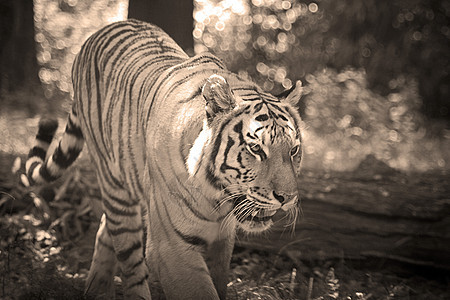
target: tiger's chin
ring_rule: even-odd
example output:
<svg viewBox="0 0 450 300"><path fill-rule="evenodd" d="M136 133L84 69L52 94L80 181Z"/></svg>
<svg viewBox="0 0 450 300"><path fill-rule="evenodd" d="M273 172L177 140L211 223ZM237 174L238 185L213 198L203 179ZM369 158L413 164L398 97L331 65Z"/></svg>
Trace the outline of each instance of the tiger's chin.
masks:
<svg viewBox="0 0 450 300"><path fill-rule="evenodd" d="M267 230L273 225L273 221L270 219L271 220L263 221L248 221L238 222L238 227L245 232L250 233L258 233L263 232Z"/></svg>

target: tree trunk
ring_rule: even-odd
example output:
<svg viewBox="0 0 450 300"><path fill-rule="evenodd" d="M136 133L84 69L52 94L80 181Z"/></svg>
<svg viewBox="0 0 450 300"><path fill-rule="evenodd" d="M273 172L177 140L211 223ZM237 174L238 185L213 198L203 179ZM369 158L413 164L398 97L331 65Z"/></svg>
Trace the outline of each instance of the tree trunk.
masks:
<svg viewBox="0 0 450 300"><path fill-rule="evenodd" d="M33 1L29 0L2 0L0 3L0 96L5 92L13 92L26 89L33 88L40 85L38 74L38 66L36 58L36 50L34 36L34 24Z"/></svg>
<svg viewBox="0 0 450 300"><path fill-rule="evenodd" d="M156 24L169 34L188 54L193 55L193 38L192 34L193 26L193 0L129 0L129 18L132 18Z"/></svg>

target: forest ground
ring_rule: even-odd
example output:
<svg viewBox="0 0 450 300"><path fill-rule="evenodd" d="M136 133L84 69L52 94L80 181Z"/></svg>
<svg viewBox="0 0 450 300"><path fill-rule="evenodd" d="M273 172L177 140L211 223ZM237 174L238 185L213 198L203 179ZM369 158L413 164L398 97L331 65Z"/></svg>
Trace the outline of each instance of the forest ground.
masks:
<svg viewBox="0 0 450 300"><path fill-rule="evenodd" d="M24 157L24 152L16 149L30 145L31 132L35 130L37 121L32 119L25 125L19 117L0 122L0 128L10 128L3 134L2 141L10 145L1 145L0 162L0 299L83 299L83 285L89 268L98 221L98 212L95 205L91 206L90 201L96 202L98 191L92 181L94 176L82 163L72 169L69 176L48 187L40 188L38 197L17 185L18 176L11 171L17 168L16 156ZM450 299L449 281L450 277L448 266L424 265L416 264L414 260L400 261L388 256L372 257L368 258L339 256L332 257L327 255L303 256L300 250L294 255L282 251L282 245L256 250L251 242L238 243L233 254L228 292L228 299ZM442 198L448 190L448 175L440 171L422 176L417 182L418 189L425 188ZM307 182L319 182L323 186L334 185L333 179L340 175L324 176L320 171L308 170ZM404 175L393 171L391 175L392 186L410 176L416 177L421 175ZM316 186L304 187L306 195L313 194ZM117 276L117 298L121 299L120 280ZM306 203L315 200L310 196L306 196L301 200ZM306 239L303 247L309 247Z"/></svg>

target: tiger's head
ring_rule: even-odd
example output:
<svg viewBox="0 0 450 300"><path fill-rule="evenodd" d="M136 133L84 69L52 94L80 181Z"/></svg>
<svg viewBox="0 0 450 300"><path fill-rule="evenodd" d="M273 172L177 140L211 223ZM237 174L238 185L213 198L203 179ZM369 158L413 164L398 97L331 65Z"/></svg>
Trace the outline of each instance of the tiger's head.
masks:
<svg viewBox="0 0 450 300"><path fill-rule="evenodd" d="M192 148L186 165L193 176L200 171L215 189L222 192L222 196L217 202L218 207L226 205L231 209L223 221L237 223L238 227L247 232L260 232L269 228L273 223L273 217L278 212L283 212L295 222L298 210L299 197L297 184L302 154L302 144L300 128L300 118L294 106L301 96L301 85L299 84L280 99L264 92L256 85L239 81L228 83L221 75L211 75L202 88L202 94L205 101L205 118L203 129Z"/></svg>

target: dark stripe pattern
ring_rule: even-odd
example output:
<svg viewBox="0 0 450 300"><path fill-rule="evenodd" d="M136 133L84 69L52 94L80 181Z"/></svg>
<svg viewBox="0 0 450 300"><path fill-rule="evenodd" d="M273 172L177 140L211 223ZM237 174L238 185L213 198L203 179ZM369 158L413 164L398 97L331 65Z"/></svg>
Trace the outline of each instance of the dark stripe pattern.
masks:
<svg viewBox="0 0 450 300"><path fill-rule="evenodd" d="M189 263L196 254L203 255L211 242L211 234L208 230L226 218L229 211L216 212L216 201L211 201L211 194L220 195L230 183L243 185L253 181L257 175L253 171L247 150L249 141L257 142L261 132L269 132L271 143L289 134L288 123L292 132L298 131L299 122L296 114L292 114L278 98L264 92L253 83L229 72L218 58L208 53L189 58L169 36L156 26L134 20L112 23L92 35L84 44L74 62L72 73L74 92L74 104L58 146L51 155L47 155L47 150L56 129L56 122L41 121L35 147L30 150L27 174L31 182L54 181L76 160L85 141L98 175L98 181L102 193L105 225L101 228L88 281L88 290L98 290L112 280L102 266L118 262L125 282L125 298L150 298L147 284L148 272L144 257L144 230L151 243L157 239L172 245L174 249L155 255L164 259L158 270L167 269L170 274L178 274L178 266L166 263L177 259ZM235 98L240 100L238 107L213 110L209 117L205 108L203 87L212 75L223 77L231 88L229 92L218 90L220 99ZM197 183L194 189L185 166L192 146L201 133L205 117L211 134L198 155L196 179ZM241 204L247 197L239 197L234 206L241 217L238 221L243 222L248 206ZM209 275L204 266L195 265L190 276L194 278ZM267 161L268 157L261 146L260 161ZM115 255L101 257L102 253L110 253L112 249ZM180 253L191 253L185 259ZM156 252L159 245L153 245Z"/></svg>

